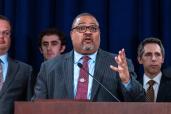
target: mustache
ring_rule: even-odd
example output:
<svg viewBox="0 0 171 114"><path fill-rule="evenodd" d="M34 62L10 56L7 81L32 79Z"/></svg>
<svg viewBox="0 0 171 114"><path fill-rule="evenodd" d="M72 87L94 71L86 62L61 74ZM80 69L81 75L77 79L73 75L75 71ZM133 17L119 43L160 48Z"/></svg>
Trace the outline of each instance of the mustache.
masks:
<svg viewBox="0 0 171 114"><path fill-rule="evenodd" d="M86 39L92 39L92 34L84 34L83 39L84 37L84 41Z"/></svg>

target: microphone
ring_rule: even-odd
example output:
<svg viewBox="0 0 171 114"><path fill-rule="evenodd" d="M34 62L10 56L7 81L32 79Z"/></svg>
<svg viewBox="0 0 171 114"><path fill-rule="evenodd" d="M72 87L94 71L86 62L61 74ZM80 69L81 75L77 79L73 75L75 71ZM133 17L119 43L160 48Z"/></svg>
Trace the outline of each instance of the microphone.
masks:
<svg viewBox="0 0 171 114"><path fill-rule="evenodd" d="M91 74L86 70L84 69L82 64L81 63L77 63L77 66L81 69L82 69L92 77L96 82L110 94L117 102L120 102L120 100L113 94L100 82Z"/></svg>

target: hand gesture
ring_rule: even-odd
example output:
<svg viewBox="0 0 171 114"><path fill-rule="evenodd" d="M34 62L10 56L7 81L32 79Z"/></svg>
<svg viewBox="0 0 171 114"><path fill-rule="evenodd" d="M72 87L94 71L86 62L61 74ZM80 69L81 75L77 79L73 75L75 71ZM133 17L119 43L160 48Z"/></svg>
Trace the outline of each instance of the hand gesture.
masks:
<svg viewBox="0 0 171 114"><path fill-rule="evenodd" d="M115 61L117 62L118 66L119 67L115 67L111 65L110 64L110 68L114 71L117 71L119 74L120 78L123 83L128 83L128 82L130 79L129 70L128 72L128 67L126 59L125 51L123 48L121 51L120 49L118 56L115 57Z"/></svg>

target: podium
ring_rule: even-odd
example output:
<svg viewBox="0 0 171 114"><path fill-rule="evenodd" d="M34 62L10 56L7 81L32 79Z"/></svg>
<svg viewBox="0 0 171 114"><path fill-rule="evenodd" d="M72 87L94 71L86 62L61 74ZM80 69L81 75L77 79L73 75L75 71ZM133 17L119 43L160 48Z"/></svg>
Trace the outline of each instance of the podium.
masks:
<svg viewBox="0 0 171 114"><path fill-rule="evenodd" d="M57 100L42 100L44 101L25 102L15 102L15 114L171 114L171 103L156 103L138 102L89 102L75 101Z"/></svg>

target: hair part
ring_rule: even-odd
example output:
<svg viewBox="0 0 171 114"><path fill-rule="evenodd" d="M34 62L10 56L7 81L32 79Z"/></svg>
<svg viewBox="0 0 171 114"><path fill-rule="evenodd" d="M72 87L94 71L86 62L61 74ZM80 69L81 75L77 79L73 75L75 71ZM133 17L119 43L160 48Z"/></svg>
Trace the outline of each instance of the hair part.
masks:
<svg viewBox="0 0 171 114"><path fill-rule="evenodd" d="M151 43L158 44L160 46L161 52L163 56L164 59L165 55L165 51L162 43L160 39L158 38L152 37L148 37L146 38L139 44L137 53L139 58L142 58L142 56L144 52L144 46L148 44L153 44Z"/></svg>

